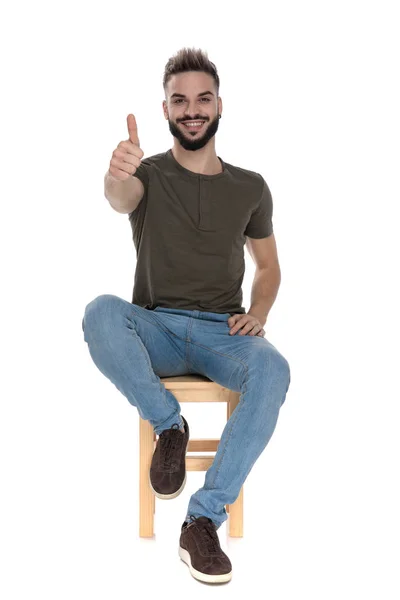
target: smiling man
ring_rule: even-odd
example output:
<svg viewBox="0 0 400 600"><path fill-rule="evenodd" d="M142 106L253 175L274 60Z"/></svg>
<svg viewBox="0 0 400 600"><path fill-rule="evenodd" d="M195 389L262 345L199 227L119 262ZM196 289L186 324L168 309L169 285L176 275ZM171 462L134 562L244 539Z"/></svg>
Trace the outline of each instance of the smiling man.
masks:
<svg viewBox="0 0 400 600"><path fill-rule="evenodd" d="M180 149L195 151L205 147L214 137L218 129L219 119L221 118L222 106L221 100L219 98L220 113L215 115L216 101L215 92L207 90L198 92L194 107L201 106L201 114L196 115L190 120L187 116L180 117L182 110L190 100L183 94L176 92L169 94L169 99L164 102L164 113L168 121L171 134L175 137L174 148L174 155L179 155ZM205 73L189 72L172 78L168 87L173 90L179 83L190 90L190 96L196 95L196 88L209 85L209 78ZM210 144L204 154L212 156ZM219 163L216 168L221 171ZM196 155L198 161L201 155Z"/></svg>
<svg viewBox="0 0 400 600"><path fill-rule="evenodd" d="M240 402L224 428L213 463L206 473L204 485L191 496L180 533L179 555L197 579L208 582L229 581L232 575L232 564L219 545L217 530L228 517L225 507L234 503L253 465L265 448L273 433L290 384L289 362L265 336L265 325L280 284L280 271L272 222L273 201L267 182L261 174L226 162L216 154L215 140L223 110L216 67L202 50L184 48L166 62L163 81L164 95L162 110L173 138L173 147L145 158L140 145L136 118L130 113L127 120L129 138L119 143L113 153L105 179L105 196L116 211L128 215L137 256L132 303L111 294L100 295L86 306L82 326L91 356L98 367L152 425L158 437L150 468L149 479L153 494L162 499L176 498L186 484L186 452L189 441L189 426L174 395L161 384L159 378L190 373L200 374L230 389L241 393ZM244 252L245 244L255 264L255 273L249 310L242 306L242 283L245 269Z"/></svg>

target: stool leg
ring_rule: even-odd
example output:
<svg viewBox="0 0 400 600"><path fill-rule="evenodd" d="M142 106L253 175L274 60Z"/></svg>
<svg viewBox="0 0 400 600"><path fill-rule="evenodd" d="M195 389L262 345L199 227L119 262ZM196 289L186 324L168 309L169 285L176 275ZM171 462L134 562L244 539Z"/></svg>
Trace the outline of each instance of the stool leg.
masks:
<svg viewBox="0 0 400 600"><path fill-rule="evenodd" d="M238 497L234 503L230 506L229 519L229 535L232 537L243 537L243 485Z"/></svg>
<svg viewBox="0 0 400 600"><path fill-rule="evenodd" d="M154 450L154 430L149 421L142 419L139 415L139 442L140 446L139 455L139 474L140 478L139 491L139 537L153 537L154 533L154 509L155 511L154 495L150 487L148 478L149 476L149 471Z"/></svg>
<svg viewBox="0 0 400 600"><path fill-rule="evenodd" d="M230 416L230 405L229 398L228 396L227 407L227 421L229 420ZM226 505L225 506L226 512L229 514L230 505L228 504Z"/></svg>
<svg viewBox="0 0 400 600"><path fill-rule="evenodd" d="M155 501L156 497L154 493L152 493L153 505L153 514L155 514ZM154 451L156 440L156 434L154 430L153 431L153 453Z"/></svg>
<svg viewBox="0 0 400 600"><path fill-rule="evenodd" d="M238 496L232 505L227 506L227 511L229 514L229 536L234 537L243 537L243 485ZM228 421L239 402L240 398L240 394L230 390L227 405L227 418Z"/></svg>
<svg viewBox="0 0 400 600"><path fill-rule="evenodd" d="M229 420L231 412L230 411L230 405L229 398L228 396L227 407L227 421ZM230 505L228 503L225 507L227 513L229 514L230 509Z"/></svg>

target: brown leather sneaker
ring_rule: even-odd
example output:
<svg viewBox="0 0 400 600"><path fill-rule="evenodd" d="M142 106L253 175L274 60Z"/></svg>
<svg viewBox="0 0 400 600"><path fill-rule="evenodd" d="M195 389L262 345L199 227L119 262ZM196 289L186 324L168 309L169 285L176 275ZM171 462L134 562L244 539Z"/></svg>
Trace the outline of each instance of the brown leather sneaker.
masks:
<svg viewBox="0 0 400 600"><path fill-rule="evenodd" d="M186 521L182 524L181 530L179 550L179 556L188 566L193 577L201 581L209 583L215 583L226 582L230 580L232 576L232 565L229 558L221 549L215 523L209 518L205 516L201 516L197 518L191 515L191 520L188 524Z"/></svg>
<svg viewBox="0 0 400 600"><path fill-rule="evenodd" d="M151 489L158 498L165 499L171 499L177 497L184 489L186 482L186 457L187 447L189 443L189 426L185 419L181 414L184 425L185 433L181 432L179 423L174 423L171 428L162 431L157 440L155 450L153 454L149 475L149 480Z"/></svg>

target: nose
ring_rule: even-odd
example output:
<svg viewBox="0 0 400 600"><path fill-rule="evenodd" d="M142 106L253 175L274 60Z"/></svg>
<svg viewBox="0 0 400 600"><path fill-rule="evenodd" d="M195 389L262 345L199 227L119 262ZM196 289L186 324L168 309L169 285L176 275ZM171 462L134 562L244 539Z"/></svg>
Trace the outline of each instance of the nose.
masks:
<svg viewBox="0 0 400 600"><path fill-rule="evenodd" d="M193 101L189 101L187 109L187 112L188 114L193 116L196 115L196 103L194 99Z"/></svg>
<svg viewBox="0 0 400 600"><path fill-rule="evenodd" d="M200 115L199 108L196 98L192 100L188 100L188 102L185 113L185 120L187 120L194 119Z"/></svg>

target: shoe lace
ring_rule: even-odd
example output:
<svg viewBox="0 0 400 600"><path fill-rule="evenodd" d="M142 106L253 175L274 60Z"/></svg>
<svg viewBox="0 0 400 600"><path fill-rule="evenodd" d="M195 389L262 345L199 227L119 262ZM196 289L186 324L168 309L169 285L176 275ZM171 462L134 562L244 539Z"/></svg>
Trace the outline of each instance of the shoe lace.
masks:
<svg viewBox="0 0 400 600"><path fill-rule="evenodd" d="M168 468L176 466L173 462L174 456L174 452L182 447L183 437L182 433L180 430L180 425L175 423L171 428L166 430L162 431L159 437L160 446L161 454L164 460L163 468Z"/></svg>
<svg viewBox="0 0 400 600"><path fill-rule="evenodd" d="M194 526L199 535L199 544L201 549L206 552L217 553L220 549L219 539L216 531L215 526L211 519L207 517L208 518L208 522L203 521L199 522L197 518L192 515L190 517Z"/></svg>

